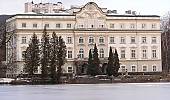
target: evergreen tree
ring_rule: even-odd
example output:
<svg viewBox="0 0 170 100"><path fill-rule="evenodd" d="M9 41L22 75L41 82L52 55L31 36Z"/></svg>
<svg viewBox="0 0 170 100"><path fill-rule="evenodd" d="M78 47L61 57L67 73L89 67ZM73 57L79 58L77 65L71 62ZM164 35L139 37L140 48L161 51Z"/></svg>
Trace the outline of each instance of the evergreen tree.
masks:
<svg viewBox="0 0 170 100"><path fill-rule="evenodd" d="M53 32L51 40L51 47L50 60L50 73L51 81L52 83L56 83L56 73L57 75L56 71L58 59L57 56L58 58L57 54L58 48L58 37L55 32Z"/></svg>
<svg viewBox="0 0 170 100"><path fill-rule="evenodd" d="M115 72L114 70L114 76L118 76L118 71L120 67L119 59L118 54L116 49L115 48L114 59L114 68Z"/></svg>
<svg viewBox="0 0 170 100"><path fill-rule="evenodd" d="M97 75L101 74L100 63L100 61L98 57L98 50L96 45L95 43L93 54L93 59L94 73L93 74L94 76Z"/></svg>
<svg viewBox="0 0 170 100"><path fill-rule="evenodd" d="M89 75L93 75L94 70L93 65L93 58L92 53L90 48L89 53L88 63L87 74Z"/></svg>
<svg viewBox="0 0 170 100"><path fill-rule="evenodd" d="M62 67L65 63L66 59L66 46L64 41L62 37L60 35L58 45L58 50L57 54L58 62L57 75L57 83L60 84L61 82L62 71Z"/></svg>
<svg viewBox="0 0 170 100"><path fill-rule="evenodd" d="M50 59L50 44L49 35L46 30L46 27L44 27L44 29L41 41L41 76L43 80L48 77L48 70Z"/></svg>
<svg viewBox="0 0 170 100"><path fill-rule="evenodd" d="M110 48L109 55L108 62L106 70L107 75L109 76L114 75L114 61L113 54L111 46Z"/></svg>
<svg viewBox="0 0 170 100"><path fill-rule="evenodd" d="M25 57L25 61L26 65L25 63L26 67L25 65L25 70L31 78L32 77L33 77L35 72L39 71L38 70L38 66L40 65L40 55L39 42L37 38L37 35L34 33L32 37L31 42L30 41L29 46L26 51Z"/></svg>
<svg viewBox="0 0 170 100"><path fill-rule="evenodd" d="M30 43L26 50L24 56L24 63L25 61L24 68L24 72L27 73L28 73L28 77L32 76L33 74L33 73L32 69L30 65L31 65L31 54Z"/></svg>

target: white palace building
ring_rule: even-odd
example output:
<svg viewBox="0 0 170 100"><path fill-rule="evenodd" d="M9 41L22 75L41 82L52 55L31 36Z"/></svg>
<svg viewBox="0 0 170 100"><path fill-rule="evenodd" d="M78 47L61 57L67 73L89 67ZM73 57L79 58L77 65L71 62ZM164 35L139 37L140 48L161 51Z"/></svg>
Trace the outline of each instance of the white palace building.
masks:
<svg viewBox="0 0 170 100"><path fill-rule="evenodd" d="M83 66L87 62L89 49L93 49L95 42L98 48L99 57L102 63L101 66L107 63L107 59L109 54L110 45L113 49L117 49L119 55L120 61L120 67L119 71L123 72L127 71L128 72L142 73L149 72L153 73L162 71L161 58L161 39L160 20L160 16L154 15L138 15L134 12L128 11L124 14L118 14L116 10L107 10L107 8L101 8L94 2L89 2L83 6L77 7L73 6L69 9L61 11L63 12L51 13L37 13L31 12L23 14L17 14L13 16L7 20L7 30L8 36L12 36L11 41L7 45L7 62L11 64L7 72L7 77L13 77L21 73L23 69L24 64L23 59L23 54L27 47L31 37L33 33L37 34L39 39L41 39L42 34L44 26L48 27L47 28L47 32L51 35L54 31L58 35L63 37L66 43L67 49L67 61L63 68L63 73L78 73L78 67ZM84 73L84 70L79 71ZM37 73L41 72L39 69Z"/></svg>

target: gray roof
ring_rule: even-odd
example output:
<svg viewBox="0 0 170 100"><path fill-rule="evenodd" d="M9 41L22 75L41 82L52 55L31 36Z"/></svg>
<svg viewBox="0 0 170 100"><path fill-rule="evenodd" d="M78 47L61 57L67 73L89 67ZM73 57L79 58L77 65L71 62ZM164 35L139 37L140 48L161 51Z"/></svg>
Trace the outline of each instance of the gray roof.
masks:
<svg viewBox="0 0 170 100"><path fill-rule="evenodd" d="M19 14L13 15L10 17L19 16L76 16L72 14L64 14L60 13L62 14ZM105 16L112 17L161 17L157 15L121 15L115 14L113 15L107 15Z"/></svg>

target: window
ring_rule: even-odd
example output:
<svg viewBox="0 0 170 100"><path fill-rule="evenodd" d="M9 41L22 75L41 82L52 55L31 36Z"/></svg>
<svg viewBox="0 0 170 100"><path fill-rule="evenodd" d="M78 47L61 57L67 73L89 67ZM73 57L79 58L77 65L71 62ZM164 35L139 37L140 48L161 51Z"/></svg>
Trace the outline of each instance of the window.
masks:
<svg viewBox="0 0 170 100"><path fill-rule="evenodd" d="M37 24L33 24L33 28L37 28Z"/></svg>
<svg viewBox="0 0 170 100"><path fill-rule="evenodd" d="M143 72L146 72L147 70L147 66L143 66Z"/></svg>
<svg viewBox="0 0 170 100"><path fill-rule="evenodd" d="M36 67L34 71L34 73L38 73L38 67Z"/></svg>
<svg viewBox="0 0 170 100"><path fill-rule="evenodd" d="M22 28L26 28L26 23L22 23Z"/></svg>
<svg viewBox="0 0 170 100"><path fill-rule="evenodd" d="M94 39L91 35L89 38L89 44L93 44L94 43Z"/></svg>
<svg viewBox="0 0 170 100"><path fill-rule="evenodd" d="M125 50L121 50L121 58L125 58Z"/></svg>
<svg viewBox="0 0 170 100"><path fill-rule="evenodd" d="M142 58L147 58L147 50L142 50Z"/></svg>
<svg viewBox="0 0 170 100"><path fill-rule="evenodd" d="M22 51L22 59L24 60L26 55L26 51Z"/></svg>
<svg viewBox="0 0 170 100"><path fill-rule="evenodd" d="M136 50L131 50L131 58L136 58Z"/></svg>
<svg viewBox="0 0 170 100"><path fill-rule="evenodd" d="M125 44L125 37L120 37L120 42L121 44Z"/></svg>
<svg viewBox="0 0 170 100"><path fill-rule="evenodd" d="M26 44L26 37L22 37L22 44Z"/></svg>
<svg viewBox="0 0 170 100"><path fill-rule="evenodd" d="M156 24L152 24L152 29L155 29L156 28Z"/></svg>
<svg viewBox="0 0 170 100"><path fill-rule="evenodd" d="M146 24L142 24L142 29L145 29L146 28Z"/></svg>
<svg viewBox="0 0 170 100"><path fill-rule="evenodd" d="M126 72L126 70L125 66L121 66L121 68L122 72Z"/></svg>
<svg viewBox="0 0 170 100"><path fill-rule="evenodd" d="M110 44L112 44L116 41L114 41L114 37L110 37Z"/></svg>
<svg viewBox="0 0 170 100"><path fill-rule="evenodd" d="M61 28L61 24L56 24L56 28Z"/></svg>
<svg viewBox="0 0 170 100"><path fill-rule="evenodd" d="M102 44L104 43L104 37L99 37L99 43Z"/></svg>
<svg viewBox="0 0 170 100"><path fill-rule="evenodd" d="M104 28L104 25L101 25L102 28Z"/></svg>
<svg viewBox="0 0 170 100"><path fill-rule="evenodd" d="M156 50L152 50L152 58L156 58L157 57L157 53Z"/></svg>
<svg viewBox="0 0 170 100"><path fill-rule="evenodd" d="M79 51L79 58L84 58L84 50L81 48Z"/></svg>
<svg viewBox="0 0 170 100"><path fill-rule="evenodd" d="M132 72L136 72L136 66L132 66Z"/></svg>
<svg viewBox="0 0 170 100"><path fill-rule="evenodd" d="M85 27L81 24L77 27L81 28Z"/></svg>
<svg viewBox="0 0 170 100"><path fill-rule="evenodd" d="M135 28L135 24L130 24L130 28L133 29Z"/></svg>
<svg viewBox="0 0 170 100"><path fill-rule="evenodd" d="M157 72L157 70L156 66L153 66L152 70L155 72L156 70Z"/></svg>
<svg viewBox="0 0 170 100"><path fill-rule="evenodd" d="M142 43L146 43L146 37L142 37Z"/></svg>
<svg viewBox="0 0 170 100"><path fill-rule="evenodd" d="M124 24L120 24L120 28L122 29L126 27L125 26Z"/></svg>
<svg viewBox="0 0 170 100"><path fill-rule="evenodd" d="M84 41L83 37L79 37L79 44L83 44L84 42Z"/></svg>
<svg viewBox="0 0 170 100"><path fill-rule="evenodd" d="M72 58L72 51L68 51L68 58Z"/></svg>
<svg viewBox="0 0 170 100"><path fill-rule="evenodd" d="M68 73L72 73L73 72L73 68L72 67L68 67Z"/></svg>
<svg viewBox="0 0 170 100"><path fill-rule="evenodd" d="M48 28L49 28L49 24L45 24L45 27Z"/></svg>
<svg viewBox="0 0 170 100"><path fill-rule="evenodd" d="M114 24L110 24L110 28L114 28Z"/></svg>
<svg viewBox="0 0 170 100"><path fill-rule="evenodd" d="M99 25L99 28L104 28L104 25Z"/></svg>
<svg viewBox="0 0 170 100"><path fill-rule="evenodd" d="M91 25L91 28L94 28L94 25Z"/></svg>
<svg viewBox="0 0 170 100"><path fill-rule="evenodd" d="M157 41L156 42L156 37L152 37L152 43L156 43Z"/></svg>
<svg viewBox="0 0 170 100"><path fill-rule="evenodd" d="M104 58L104 49L100 49L99 54L100 58Z"/></svg>
<svg viewBox="0 0 170 100"><path fill-rule="evenodd" d="M67 28L71 28L71 24L67 24Z"/></svg>
<svg viewBox="0 0 170 100"><path fill-rule="evenodd" d="M45 9L44 13L48 13L48 11L49 10Z"/></svg>
<svg viewBox="0 0 170 100"><path fill-rule="evenodd" d="M131 37L131 43L135 43L135 37Z"/></svg>
<svg viewBox="0 0 170 100"><path fill-rule="evenodd" d="M67 43L70 44L72 43L72 37L67 37Z"/></svg>
<svg viewBox="0 0 170 100"><path fill-rule="evenodd" d="M94 51L93 47L91 50L92 55L93 57Z"/></svg>

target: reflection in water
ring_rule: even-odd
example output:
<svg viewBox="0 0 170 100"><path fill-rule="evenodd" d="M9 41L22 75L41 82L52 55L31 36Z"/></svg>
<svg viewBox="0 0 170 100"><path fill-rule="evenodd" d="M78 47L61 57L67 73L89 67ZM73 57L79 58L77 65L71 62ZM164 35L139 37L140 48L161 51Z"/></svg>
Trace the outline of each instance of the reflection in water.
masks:
<svg viewBox="0 0 170 100"><path fill-rule="evenodd" d="M16 86L4 85L0 86L0 100L170 100L170 94L169 96L170 90L170 83L132 83L126 84L128 83L122 84L124 83L120 84L94 84L66 85L36 85Z"/></svg>

